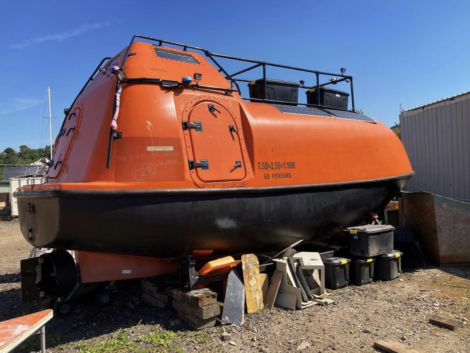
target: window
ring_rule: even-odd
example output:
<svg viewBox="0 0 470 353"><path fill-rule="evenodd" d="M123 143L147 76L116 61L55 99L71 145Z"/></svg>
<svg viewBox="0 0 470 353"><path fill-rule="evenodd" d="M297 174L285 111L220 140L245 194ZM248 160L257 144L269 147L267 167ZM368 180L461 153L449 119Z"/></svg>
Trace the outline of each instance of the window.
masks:
<svg viewBox="0 0 470 353"><path fill-rule="evenodd" d="M162 58L174 60L184 62L196 64L200 64L199 63L192 55L175 52L161 49L159 48L155 48L155 52L157 56Z"/></svg>

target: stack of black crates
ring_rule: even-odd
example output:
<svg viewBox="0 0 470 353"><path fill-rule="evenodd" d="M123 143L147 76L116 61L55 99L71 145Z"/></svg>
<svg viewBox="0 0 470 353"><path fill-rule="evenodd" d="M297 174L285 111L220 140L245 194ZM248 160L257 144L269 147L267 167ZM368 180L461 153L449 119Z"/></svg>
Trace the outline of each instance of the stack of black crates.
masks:
<svg viewBox="0 0 470 353"><path fill-rule="evenodd" d="M325 269L325 276L326 288L331 289L337 289L345 287L351 283L359 286L370 283L374 280L379 280L386 281L395 279L399 277L401 272L401 258L403 254L399 251L393 249L394 245L394 227L390 225L364 225L362 226L352 227L345 229L348 242L348 258L344 257L337 257L323 258Z"/></svg>
<svg viewBox="0 0 470 353"><path fill-rule="evenodd" d="M352 282L357 285L369 284L373 279L386 281L395 279L399 277L401 272L401 261L402 253L393 249L394 245L394 227L390 225L363 225L365 226L350 227L345 230L348 238L348 245L349 253L352 257Z"/></svg>

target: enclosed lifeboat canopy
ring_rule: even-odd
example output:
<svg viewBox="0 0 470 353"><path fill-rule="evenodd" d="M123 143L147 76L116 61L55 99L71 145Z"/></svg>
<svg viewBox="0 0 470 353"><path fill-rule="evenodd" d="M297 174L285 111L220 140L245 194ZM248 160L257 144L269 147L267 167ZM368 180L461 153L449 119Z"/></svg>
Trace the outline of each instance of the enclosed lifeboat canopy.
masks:
<svg viewBox="0 0 470 353"><path fill-rule="evenodd" d="M24 236L31 244L40 247L160 257L187 255L202 251L213 256L282 248L302 239L308 240L327 235L368 218L369 213L381 210L391 198L399 192L413 173L406 153L399 139L390 129L378 121L355 111L351 76L327 73L216 54L200 48L134 35L129 46L113 57L104 59L68 110L55 144L55 151L45 184L28 186L18 192L21 228ZM265 72L272 67L299 72L314 78L316 85L268 79ZM217 62L221 58L247 64L246 69L230 74ZM350 82L350 94L334 89L333 83ZM262 69L264 75L248 79L238 79L258 68ZM242 99L240 85L249 85L250 96ZM307 94L307 104L298 103L299 92Z"/></svg>

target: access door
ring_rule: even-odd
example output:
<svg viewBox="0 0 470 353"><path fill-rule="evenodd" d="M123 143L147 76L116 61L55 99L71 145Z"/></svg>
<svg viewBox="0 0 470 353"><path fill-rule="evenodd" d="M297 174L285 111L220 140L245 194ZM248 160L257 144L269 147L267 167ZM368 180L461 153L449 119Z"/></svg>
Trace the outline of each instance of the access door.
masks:
<svg viewBox="0 0 470 353"><path fill-rule="evenodd" d="M187 121L183 121L183 129L189 131L192 148L193 159L188 161L190 169L195 170L198 178L204 182L240 181L244 179L246 174L245 163L243 157L239 129L235 120L227 109L219 103L208 101L204 101L195 105L189 113Z"/></svg>

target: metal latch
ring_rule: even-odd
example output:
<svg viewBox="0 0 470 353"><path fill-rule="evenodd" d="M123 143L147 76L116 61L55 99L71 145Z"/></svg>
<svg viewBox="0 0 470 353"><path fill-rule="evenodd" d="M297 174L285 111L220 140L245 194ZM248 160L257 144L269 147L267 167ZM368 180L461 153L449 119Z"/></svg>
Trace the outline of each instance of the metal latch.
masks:
<svg viewBox="0 0 470 353"><path fill-rule="evenodd" d="M200 162L195 162L194 160L190 160L188 161L189 165L189 169L191 170L196 168L200 168L203 170L208 170L209 168L208 160L200 160Z"/></svg>
<svg viewBox="0 0 470 353"><path fill-rule="evenodd" d="M194 124L189 123L186 121L184 121L182 122L183 130L194 129L198 132L203 132L202 125L201 121L194 121Z"/></svg>
<svg viewBox="0 0 470 353"><path fill-rule="evenodd" d="M239 134L235 127L233 125L229 125L229 131L232 133L233 132L237 134L239 137Z"/></svg>
<svg viewBox="0 0 470 353"><path fill-rule="evenodd" d="M214 113L212 112L216 111L220 114L221 113L217 108L216 109L214 105L210 104L208 104L208 108L211 113Z"/></svg>

